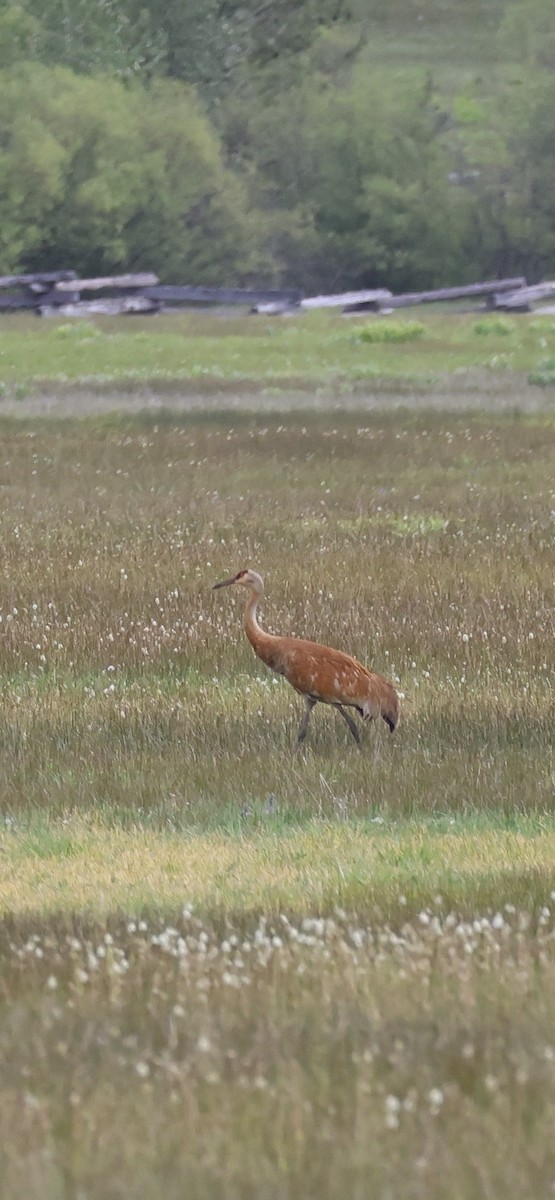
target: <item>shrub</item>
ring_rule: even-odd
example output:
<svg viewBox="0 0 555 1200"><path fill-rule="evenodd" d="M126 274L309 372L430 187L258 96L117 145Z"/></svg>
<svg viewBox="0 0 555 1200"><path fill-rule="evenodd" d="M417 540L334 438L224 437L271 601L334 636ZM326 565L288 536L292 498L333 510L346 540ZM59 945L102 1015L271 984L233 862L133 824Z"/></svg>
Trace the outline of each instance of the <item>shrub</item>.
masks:
<svg viewBox="0 0 555 1200"><path fill-rule="evenodd" d="M58 326L56 330L56 336L65 339L73 339L80 340L93 339L102 336L100 329L90 321L80 318L71 323Z"/></svg>
<svg viewBox="0 0 555 1200"><path fill-rule="evenodd" d="M380 321L364 327L357 336L360 340L370 343L394 343L417 340L425 334L425 328L421 323L414 321L397 322L393 321Z"/></svg>
<svg viewBox="0 0 555 1200"><path fill-rule="evenodd" d="M502 316L485 318L479 321L474 325L473 330L474 334L481 336L509 336L515 332L515 325L513 321Z"/></svg>
<svg viewBox="0 0 555 1200"><path fill-rule="evenodd" d="M540 360L536 367L528 376L528 383L545 387L555 385L555 359L551 357Z"/></svg>

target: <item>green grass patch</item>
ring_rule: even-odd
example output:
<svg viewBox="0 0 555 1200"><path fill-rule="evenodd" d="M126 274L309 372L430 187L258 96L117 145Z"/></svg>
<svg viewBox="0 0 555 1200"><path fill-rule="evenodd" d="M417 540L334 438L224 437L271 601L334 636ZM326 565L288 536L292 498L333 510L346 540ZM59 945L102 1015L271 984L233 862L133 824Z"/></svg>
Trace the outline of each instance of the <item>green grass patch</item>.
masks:
<svg viewBox="0 0 555 1200"><path fill-rule="evenodd" d="M364 326L357 336L362 341L368 343L390 343L413 342L423 337L425 333L425 327L422 323L414 321L395 321L385 320Z"/></svg>
<svg viewBox="0 0 555 1200"><path fill-rule="evenodd" d="M549 357L541 360L533 371L528 376L528 382L537 386L544 387L550 387L555 385L555 358Z"/></svg>
<svg viewBox="0 0 555 1200"><path fill-rule="evenodd" d="M470 913L477 908L491 910L509 901L530 908L542 903L555 885L555 828L552 816L506 823L487 813L478 821L441 818L436 822L393 822L378 818L362 821L311 819L290 826L261 806L230 818L228 832L178 834L137 822L123 829L108 818L67 816L62 824L35 817L27 828L13 825L0 834L3 873L0 888L0 914L20 917L27 913L84 912L99 920L117 908L136 915L145 909L166 911L188 905L210 917L265 913L276 918L283 911L301 918L308 912L332 916L338 906L365 920L387 915L390 920L420 912L441 895L444 909Z"/></svg>
<svg viewBox="0 0 555 1200"><path fill-rule="evenodd" d="M516 331L515 322L509 319L497 316L499 317L489 317L475 323L473 329L474 333L479 336L500 336L505 337L512 336Z"/></svg>
<svg viewBox="0 0 555 1200"><path fill-rule="evenodd" d="M79 319L65 324L56 324L55 336L63 340L75 340L79 341L92 339L102 337L101 329L91 321L83 319Z"/></svg>
<svg viewBox="0 0 555 1200"><path fill-rule="evenodd" d="M304 403L313 404L312 392L331 398L370 387L379 393L393 387L424 391L427 397L450 390L470 392L485 383L472 375L483 368L482 356L477 351L477 328L487 334L490 370L497 356L505 353L510 328L511 356L509 364L515 377L510 399L515 406L523 402L524 377L536 368L539 352L546 358L555 346L554 330L524 315L513 323L499 317L488 317L477 324L474 315L423 311L419 321L378 319L369 324L365 317L343 317L329 312L304 314L284 320L235 315L217 318L193 312L168 314L149 324L139 316L127 324L108 317L72 324L15 316L0 322L0 393L5 404L17 397L72 395L77 391L105 396L124 393L149 396L152 392L171 395L192 394L205 399L218 393L233 395L235 407L242 408L252 391L255 405L274 395L273 407L280 407L276 398L287 392L311 394ZM371 364L368 360L368 345L373 347Z"/></svg>

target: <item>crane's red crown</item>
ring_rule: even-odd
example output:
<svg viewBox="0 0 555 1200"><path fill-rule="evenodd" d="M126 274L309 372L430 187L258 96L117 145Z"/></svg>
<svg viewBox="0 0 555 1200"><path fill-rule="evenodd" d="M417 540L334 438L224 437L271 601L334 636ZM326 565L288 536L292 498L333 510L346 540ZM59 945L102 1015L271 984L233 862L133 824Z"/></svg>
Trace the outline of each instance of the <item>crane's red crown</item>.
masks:
<svg viewBox="0 0 555 1200"><path fill-rule="evenodd" d="M239 583L244 584L251 587L258 595L262 595L263 591L263 580L257 573L249 569L243 569L234 576L213 585L213 590Z"/></svg>

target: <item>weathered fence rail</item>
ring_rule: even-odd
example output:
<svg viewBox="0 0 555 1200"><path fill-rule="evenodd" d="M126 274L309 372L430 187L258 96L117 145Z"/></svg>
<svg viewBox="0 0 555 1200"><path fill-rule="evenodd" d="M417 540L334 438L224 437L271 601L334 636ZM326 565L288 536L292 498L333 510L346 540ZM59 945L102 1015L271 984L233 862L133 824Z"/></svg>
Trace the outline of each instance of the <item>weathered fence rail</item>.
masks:
<svg viewBox="0 0 555 1200"><path fill-rule="evenodd" d="M525 286L526 281L523 281L523 285L517 289L509 291L508 294L501 294L497 288L493 299L495 309L528 312L532 310L534 303L551 298L555 293L555 281L549 281L529 287Z"/></svg>
<svg viewBox="0 0 555 1200"><path fill-rule="evenodd" d="M479 283L419 292L401 294L392 296L391 300L387 307L394 308L408 307L428 303L446 302L459 299L497 296L505 292L514 291L526 285L526 280L522 277L493 281L487 281Z"/></svg>
<svg viewBox="0 0 555 1200"><path fill-rule="evenodd" d="M156 285L145 289L144 295L148 298L169 303L209 303L252 306L274 304L297 308L302 298L302 292L298 289L258 289L224 288L205 286Z"/></svg>
<svg viewBox="0 0 555 1200"><path fill-rule="evenodd" d="M63 281L73 280L77 278L77 273L73 271L61 271L41 273L0 276L0 289L19 287L28 288L33 291L48 291L54 285Z"/></svg>
<svg viewBox="0 0 555 1200"><path fill-rule="evenodd" d="M133 274L125 274L114 276L79 279L75 276L70 280L66 279L55 281L54 290L57 294L65 294L76 290L80 292L87 291L99 291L111 289L120 290L142 290L159 283L158 277L153 271ZM78 289L74 286L77 281Z"/></svg>
<svg viewBox="0 0 555 1200"><path fill-rule="evenodd" d="M339 307L346 311L378 311L382 308L389 307L394 295L387 289L375 289L371 290L356 291L332 295L321 295L303 298L300 303L300 307L306 310Z"/></svg>

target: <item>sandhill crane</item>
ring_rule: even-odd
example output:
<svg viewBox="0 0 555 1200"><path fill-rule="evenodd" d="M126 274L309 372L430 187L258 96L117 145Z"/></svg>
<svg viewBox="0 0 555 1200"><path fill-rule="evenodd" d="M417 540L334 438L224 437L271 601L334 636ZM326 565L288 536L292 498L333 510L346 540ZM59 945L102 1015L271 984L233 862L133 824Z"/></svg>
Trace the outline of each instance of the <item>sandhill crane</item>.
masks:
<svg viewBox="0 0 555 1200"><path fill-rule="evenodd" d="M383 676L370 672L354 658L334 648L302 639L272 635L262 630L257 621L257 607L264 590L262 576L251 570L243 570L234 576L215 584L212 590L238 584L249 589L244 621L246 635L259 658L276 673L282 675L305 700L305 710L298 734L298 745L304 741L311 712L317 702L332 705L340 712L356 742L360 745L360 736L354 720L346 711L346 707L353 707L363 720L371 720L381 716L393 733L399 720L399 697L393 685Z"/></svg>

